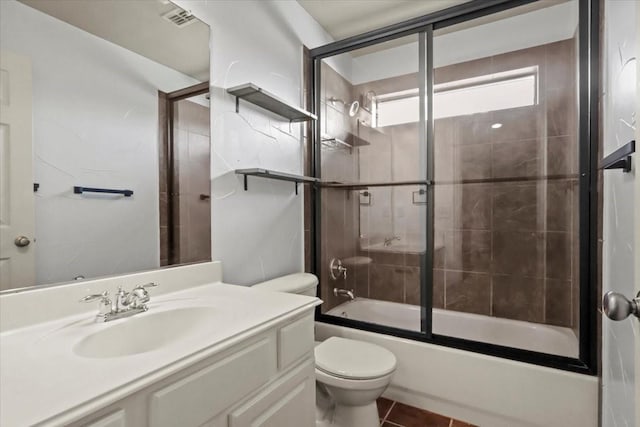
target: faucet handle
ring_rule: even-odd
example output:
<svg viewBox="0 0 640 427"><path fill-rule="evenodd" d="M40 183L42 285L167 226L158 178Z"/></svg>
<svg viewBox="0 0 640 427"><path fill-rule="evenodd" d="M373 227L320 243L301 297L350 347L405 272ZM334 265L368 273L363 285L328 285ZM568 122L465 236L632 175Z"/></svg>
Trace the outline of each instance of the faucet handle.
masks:
<svg viewBox="0 0 640 427"><path fill-rule="evenodd" d="M99 300L99 309L98 316L104 315L113 311L112 302L109 296L108 291L105 291L101 294L91 294L86 296L79 301L85 303L94 301Z"/></svg>
<svg viewBox="0 0 640 427"><path fill-rule="evenodd" d="M131 292L135 297L133 301L133 308L145 307L144 304L150 301L150 297L148 292L146 288L155 287L159 284L152 282L136 286Z"/></svg>
<svg viewBox="0 0 640 427"><path fill-rule="evenodd" d="M343 266L343 264L341 260L337 258L332 258L329 265L330 277L334 280L338 280L342 276L346 281L347 275L347 268Z"/></svg>
<svg viewBox="0 0 640 427"><path fill-rule="evenodd" d="M149 282L149 283L138 285L132 289L131 293L135 293L139 296L146 295L147 297L148 293L147 288L156 287L158 286L158 284L154 282Z"/></svg>
<svg viewBox="0 0 640 427"><path fill-rule="evenodd" d="M148 283L136 286L134 289L141 289L153 287L157 287L159 284L154 282L150 282Z"/></svg>
<svg viewBox="0 0 640 427"><path fill-rule="evenodd" d="M82 298L79 302L91 302L96 300L100 300L101 303L107 304L111 304L111 301L109 297L108 291L105 291L101 294L91 294L86 296Z"/></svg>

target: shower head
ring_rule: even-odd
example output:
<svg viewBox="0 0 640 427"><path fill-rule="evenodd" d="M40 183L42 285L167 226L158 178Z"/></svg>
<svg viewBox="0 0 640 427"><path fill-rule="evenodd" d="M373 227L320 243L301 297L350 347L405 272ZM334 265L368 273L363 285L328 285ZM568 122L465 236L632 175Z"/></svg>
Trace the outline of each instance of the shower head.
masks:
<svg viewBox="0 0 640 427"><path fill-rule="evenodd" d="M350 103L348 103L340 99L334 97L330 97L329 100L333 106L334 105L338 102L341 103L346 107L348 107L348 113L350 117L353 117L358 113L360 106L359 102L356 100Z"/></svg>

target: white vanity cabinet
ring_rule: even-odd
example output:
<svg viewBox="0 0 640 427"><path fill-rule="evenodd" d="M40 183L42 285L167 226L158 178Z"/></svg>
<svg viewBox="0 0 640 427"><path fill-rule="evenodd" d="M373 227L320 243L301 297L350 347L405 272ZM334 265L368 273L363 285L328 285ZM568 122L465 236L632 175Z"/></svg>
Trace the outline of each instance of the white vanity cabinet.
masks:
<svg viewBox="0 0 640 427"><path fill-rule="evenodd" d="M315 375L313 322L313 311L309 310L304 315L289 319L285 318L274 327L250 337L170 376L154 383L70 425L73 426L108 427L224 427L291 426L300 427L315 427Z"/></svg>
<svg viewBox="0 0 640 427"><path fill-rule="evenodd" d="M122 409L118 409L114 412L109 414L101 417L100 418L89 423L87 425L91 427L125 427L127 424L125 411Z"/></svg>

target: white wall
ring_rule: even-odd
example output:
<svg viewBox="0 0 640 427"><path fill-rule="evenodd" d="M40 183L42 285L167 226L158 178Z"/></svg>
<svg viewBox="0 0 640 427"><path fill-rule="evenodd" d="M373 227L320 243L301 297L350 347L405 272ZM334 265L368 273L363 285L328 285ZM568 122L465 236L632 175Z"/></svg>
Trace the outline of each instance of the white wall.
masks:
<svg viewBox="0 0 640 427"><path fill-rule="evenodd" d="M158 211L157 90L169 91L196 83L193 79L17 2L2 0L0 18L0 47L31 57L33 69L34 181L41 184L36 196L36 264L37 284L71 280L78 275L93 277L154 268L159 265L159 215ZM132 198L73 194L73 185L134 190Z"/></svg>
<svg viewBox="0 0 640 427"><path fill-rule="evenodd" d="M635 138L637 119L636 101L639 94L637 84L637 52L640 47L637 41L638 29L637 14L640 8L636 1L607 0L604 4L604 56L602 101L603 109L603 130L602 151L604 157ZM627 173L617 170L603 171L603 264L602 281L603 292L616 291L630 298L635 295L634 275L640 274L640 266L635 261L636 252L640 249L636 247L635 234L629 231L640 226L634 216L640 200L634 200L635 186L640 184L637 153L632 162L633 172ZM640 357L640 353L635 354L634 341L640 342L640 322L630 318L623 321L613 321L603 317L602 324L602 427L633 426L636 415L636 407L640 406L640 395L636 395L635 359Z"/></svg>
<svg viewBox="0 0 640 427"><path fill-rule="evenodd" d="M259 167L302 175L303 144L300 124L290 125L286 120L242 101L239 115L235 111L235 98L226 93L226 88L249 82L256 84L297 106L302 105L302 46L315 47L333 41L296 1L202 1L178 0L177 4L191 11L211 27L212 143L212 259L223 261L225 282L239 284L250 284L303 269L303 192L296 196L292 183L249 177L249 191L243 191L242 177L235 174L234 169Z"/></svg>

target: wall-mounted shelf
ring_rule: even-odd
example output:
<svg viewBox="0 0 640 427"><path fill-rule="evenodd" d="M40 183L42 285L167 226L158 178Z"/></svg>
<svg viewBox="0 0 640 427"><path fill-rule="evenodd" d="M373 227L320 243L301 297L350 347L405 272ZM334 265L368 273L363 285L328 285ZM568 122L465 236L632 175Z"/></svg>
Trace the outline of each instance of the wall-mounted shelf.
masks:
<svg viewBox="0 0 640 427"><path fill-rule="evenodd" d="M315 184L323 188L332 188L348 190L357 190L366 189L370 187L412 186L419 185L432 185L432 181L423 180L409 181L383 182L344 183L333 181L328 181L324 182L317 178L286 173L260 168L253 168L249 169L239 169L235 170L236 174L244 176L244 190L248 191L248 177L252 176L283 181L294 182L296 186L296 194L298 193L297 186L300 183L304 183Z"/></svg>
<svg viewBox="0 0 640 427"><path fill-rule="evenodd" d="M323 135L321 139L322 144L329 147L338 147L350 149L356 148L362 146L370 145L369 142L351 133L347 133L347 137L343 140L329 135Z"/></svg>
<svg viewBox="0 0 640 427"><path fill-rule="evenodd" d="M379 128L372 127L370 124L362 120L357 120L357 132L360 136L364 133L368 133L372 135L385 136L386 136L386 133L384 132Z"/></svg>
<svg viewBox="0 0 640 427"><path fill-rule="evenodd" d="M623 172L630 172L632 165L632 159L631 154L635 153L635 140L631 140L631 141L613 152L602 160L600 168L603 169L623 169Z"/></svg>
<svg viewBox="0 0 640 427"><path fill-rule="evenodd" d="M320 182L318 178L297 175L280 172L271 170L256 168L251 169L241 169L235 170L235 173L244 176L244 190L248 191L248 176L252 176L270 179L292 182L295 182L295 191L298 195L298 183L315 183Z"/></svg>
<svg viewBox="0 0 640 427"><path fill-rule="evenodd" d="M239 112L239 100L242 99L285 118L292 122L303 122L317 119L317 116L311 113L294 106L284 101L278 97L251 83L241 85L226 89L228 93L236 97L236 112Z"/></svg>

